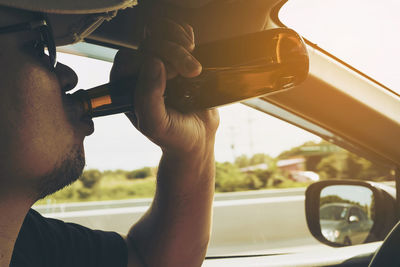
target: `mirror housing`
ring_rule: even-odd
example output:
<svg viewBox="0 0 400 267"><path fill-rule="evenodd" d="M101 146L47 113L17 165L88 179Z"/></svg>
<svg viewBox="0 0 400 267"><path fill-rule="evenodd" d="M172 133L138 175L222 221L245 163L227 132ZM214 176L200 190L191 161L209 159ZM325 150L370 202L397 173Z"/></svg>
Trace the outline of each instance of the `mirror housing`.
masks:
<svg viewBox="0 0 400 267"><path fill-rule="evenodd" d="M321 230L320 215L320 203L321 191L329 186L344 185L348 185L368 189L372 192L374 201L373 209L374 215L374 222L370 231L363 243L366 243L383 240L396 223L398 220L395 197L396 193L395 188L384 184L371 182L348 180L326 180L314 183L309 186L306 191L305 208L307 224L312 235L320 242L333 247L341 247L347 245L328 240L323 234ZM355 216L348 216L348 223L352 224L356 223Z"/></svg>

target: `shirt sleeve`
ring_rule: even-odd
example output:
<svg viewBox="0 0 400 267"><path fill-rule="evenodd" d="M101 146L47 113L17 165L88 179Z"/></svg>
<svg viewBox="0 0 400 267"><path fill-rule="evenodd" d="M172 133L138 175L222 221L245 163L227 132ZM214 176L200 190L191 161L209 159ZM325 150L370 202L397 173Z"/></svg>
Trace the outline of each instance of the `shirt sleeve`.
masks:
<svg viewBox="0 0 400 267"><path fill-rule="evenodd" d="M114 232L108 232L90 229L80 225L72 223L67 223L55 219L45 218L35 211L30 210L24 222L16 242L11 263L12 267L26 266L71 267L69 266L80 267L127 267L127 248L125 242L121 236Z"/></svg>

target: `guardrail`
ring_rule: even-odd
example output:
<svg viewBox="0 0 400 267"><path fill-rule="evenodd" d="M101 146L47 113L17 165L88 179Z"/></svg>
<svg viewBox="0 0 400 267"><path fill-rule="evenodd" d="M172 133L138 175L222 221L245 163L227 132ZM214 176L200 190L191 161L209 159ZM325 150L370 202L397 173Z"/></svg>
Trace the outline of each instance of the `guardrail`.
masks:
<svg viewBox="0 0 400 267"><path fill-rule="evenodd" d="M304 194L305 188L296 188L294 189L279 189L216 194L213 209L213 221L212 236L208 252L209 256L270 250L285 249L292 247L318 244L311 236L307 228L304 213ZM37 206L34 208L47 217L52 217L80 224L95 229L120 232L125 235L131 226L138 220L148 208L151 203L151 199L131 199L125 200L62 204Z"/></svg>

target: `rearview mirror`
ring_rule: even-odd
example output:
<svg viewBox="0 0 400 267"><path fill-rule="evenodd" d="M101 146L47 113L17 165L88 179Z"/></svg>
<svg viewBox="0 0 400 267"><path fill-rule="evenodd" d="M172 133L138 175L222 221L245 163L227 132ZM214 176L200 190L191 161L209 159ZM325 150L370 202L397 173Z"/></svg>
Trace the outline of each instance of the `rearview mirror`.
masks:
<svg viewBox="0 0 400 267"><path fill-rule="evenodd" d="M279 91L292 88L305 80L308 74L309 66L309 60L306 45L300 36L293 30L286 28L276 28L201 45L195 48L193 54L203 66L203 71L197 78L186 78L178 77L168 82L165 97L166 104L183 112L188 112L206 108L211 108L233 103Z"/></svg>
<svg viewBox="0 0 400 267"><path fill-rule="evenodd" d="M327 180L314 183L307 188L306 195L306 216L309 229L314 237L323 243L332 246L346 246L366 243L381 240L383 240L386 235L395 224L397 220L396 204L394 199L395 193L395 189L389 186L380 184L360 181L346 180Z"/></svg>

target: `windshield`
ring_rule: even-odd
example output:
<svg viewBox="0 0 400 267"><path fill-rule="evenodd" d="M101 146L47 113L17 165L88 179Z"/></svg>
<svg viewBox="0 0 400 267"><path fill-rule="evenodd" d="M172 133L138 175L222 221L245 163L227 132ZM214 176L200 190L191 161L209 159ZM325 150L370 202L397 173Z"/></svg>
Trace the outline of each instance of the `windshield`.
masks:
<svg viewBox="0 0 400 267"><path fill-rule="evenodd" d="M309 232L304 211L305 188L315 181L329 179L351 179L385 181L391 178L390 171L300 128L267 114L272 106L259 99L255 99L253 103L258 110L242 104L234 104L220 108L220 125L217 132L215 148L215 195L213 207L212 234L207 256L252 255L263 253L285 253L315 249L322 246ZM126 234L132 225L146 212L155 194L157 167L162 153L160 149L136 130L123 114L95 118L95 133L85 139L86 167L80 179L68 187L38 202L35 208L44 215L82 224L91 228ZM58 57L61 62L73 68L79 76L79 83L75 89L88 89L107 82L112 63L84 57L60 53ZM339 207L335 217L340 218L345 211ZM275 116L283 118L277 106Z"/></svg>
<svg viewBox="0 0 400 267"><path fill-rule="evenodd" d="M385 180L390 177L389 171L326 141L315 135L268 114L241 104L233 104L219 109L221 119L216 138L215 151L216 169L212 235L207 256L250 255L262 253L288 253L307 249L312 250L322 245L311 236L307 226L304 209L305 190L308 185L316 181L326 179L342 179ZM44 215L82 224L91 228L117 232L126 234L133 223L143 215L150 205L155 192L157 167L161 154L161 150L138 132L124 115L120 114L95 119L95 132L85 140L86 167L79 181L37 203L36 209ZM79 76L79 83L76 89L87 89L107 82L112 63L84 57L59 53L58 57L61 62L73 68ZM342 216L343 209L338 207L338 218ZM260 101L259 109L263 110L264 101Z"/></svg>
<svg viewBox="0 0 400 267"><path fill-rule="evenodd" d="M325 220L343 221L346 217L347 212L348 208L347 207L339 206L325 206L327 207L322 207L320 210L320 219Z"/></svg>
<svg viewBox="0 0 400 267"><path fill-rule="evenodd" d="M398 32L400 28L400 18L398 14L400 7L400 2L392 0L375 1L369 0L327 0L321 1L313 0L289 1L280 9L279 18L282 23L298 32L313 43L386 86L400 95L400 69L399 65L400 53L398 46L400 39Z"/></svg>

